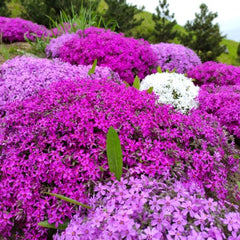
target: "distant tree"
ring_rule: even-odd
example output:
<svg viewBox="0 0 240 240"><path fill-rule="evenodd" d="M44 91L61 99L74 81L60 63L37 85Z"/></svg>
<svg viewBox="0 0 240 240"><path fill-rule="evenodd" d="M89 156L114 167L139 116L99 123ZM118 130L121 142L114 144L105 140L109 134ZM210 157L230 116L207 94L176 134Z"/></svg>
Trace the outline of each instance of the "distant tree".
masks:
<svg viewBox="0 0 240 240"><path fill-rule="evenodd" d="M174 14L172 14L170 15L168 7L169 7L169 3L168 5L167 0L159 0L159 6L156 7L156 13L158 14L154 14L153 13L152 18L155 24L154 30L152 34L157 42L168 42L178 36L178 32L172 28L177 24L176 20L174 20Z"/></svg>
<svg viewBox="0 0 240 240"><path fill-rule="evenodd" d="M8 2L8 0L0 0L0 16L5 16L6 17L10 16L10 12L7 7L6 2Z"/></svg>
<svg viewBox="0 0 240 240"><path fill-rule="evenodd" d="M240 59L240 42L239 42L237 50L237 55Z"/></svg>
<svg viewBox="0 0 240 240"><path fill-rule="evenodd" d="M91 5L91 9L94 11L96 10L100 0L71 0L73 1L65 0L20 0L25 10L21 17L46 26L49 27L51 22L47 16L51 17L55 21L59 15L61 10L64 10L67 14L71 15L71 8L73 5L74 11L78 13L82 5L85 8L89 8Z"/></svg>
<svg viewBox="0 0 240 240"><path fill-rule="evenodd" d="M138 9L136 5L130 5L126 3L126 0L105 0L108 6L108 8L104 14L103 13L103 18L105 22L111 21L115 20L117 22L118 26L116 26L115 31L118 32L123 32L127 36L131 35L131 30L135 27L141 25L141 24L144 19L139 19L138 21L135 17L135 15L142 12L144 8Z"/></svg>
<svg viewBox="0 0 240 240"><path fill-rule="evenodd" d="M210 61L210 60L215 61L219 55L220 55L226 50L226 46L221 44L222 40L227 36L225 35L221 35L220 30L218 24L212 24L213 20L219 15L216 13L209 12L208 8L206 4L200 4L201 14L195 14L196 17L193 22L188 21L184 26L188 34L183 34L179 37L182 44L189 47L194 50L199 56L203 62Z"/></svg>

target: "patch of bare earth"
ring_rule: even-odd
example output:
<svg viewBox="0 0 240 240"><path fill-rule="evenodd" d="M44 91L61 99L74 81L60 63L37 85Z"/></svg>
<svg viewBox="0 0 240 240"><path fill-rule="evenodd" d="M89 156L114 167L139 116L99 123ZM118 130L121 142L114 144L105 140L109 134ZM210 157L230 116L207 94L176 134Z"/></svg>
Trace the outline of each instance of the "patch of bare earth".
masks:
<svg viewBox="0 0 240 240"><path fill-rule="evenodd" d="M17 43L4 44L0 44L0 64L4 63L7 60L4 55L4 51L8 50L9 52L9 59L11 59L19 55L22 55L30 51L31 51L32 48L30 44L26 42L15 42Z"/></svg>

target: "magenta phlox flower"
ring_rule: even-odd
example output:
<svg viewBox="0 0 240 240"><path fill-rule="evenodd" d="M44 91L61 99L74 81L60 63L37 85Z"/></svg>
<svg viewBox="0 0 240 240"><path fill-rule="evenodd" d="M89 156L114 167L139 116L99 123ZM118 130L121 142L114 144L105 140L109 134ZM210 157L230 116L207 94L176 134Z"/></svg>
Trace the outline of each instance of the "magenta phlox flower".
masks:
<svg viewBox="0 0 240 240"><path fill-rule="evenodd" d="M92 194L96 199L91 200L91 206L101 209L96 217L93 212L85 211L81 216L89 225L97 216L102 225L108 224L111 218L119 216L119 210L133 209L133 213L126 213L139 227L140 232L149 226L153 219L149 201L155 196L163 201L159 210L153 211L160 214L166 207L166 199L170 202L171 212L182 210L181 206L183 201L195 201L199 198L199 205L203 208L201 204L205 185L212 181L216 182L211 193L219 200L219 191L231 191L231 186L227 181L227 177L234 174L239 161L233 157L235 153L234 146L228 143L229 139L218 122L214 121L211 116L195 113L186 116L163 104L156 104L156 96L130 87L126 88L125 84L118 84L110 79L90 79L86 78L79 81L66 80L53 83L46 88L39 90L37 94L21 101L13 101L3 106L7 114L0 119L0 146L1 177L0 212L8 212L12 214L10 220L14 226L9 225L5 228L0 227L0 235L7 236L15 225L22 232L23 238L28 239L30 232L38 234L41 228L41 236L46 237L47 230L37 225L38 220L43 216L45 220L51 218L51 222L59 221L59 214L62 222L73 217L79 209L54 197L45 196L44 192L52 192L65 195L87 205ZM123 158L123 179L127 178L126 182L112 184L116 180L109 172L106 150L106 137L110 125L117 130L122 148ZM106 186L102 194L96 195L94 187L100 182ZM21 192L30 192L29 199L20 205ZM170 177L179 178L178 187L174 190L176 180L172 179L166 182L165 178ZM169 228L173 222L172 214L165 217L169 222ZM117 199L120 188L123 192L120 203ZM126 177L128 168L131 172L133 179ZM183 191L176 192L180 187L181 183ZM214 155L216 151L220 153L221 157ZM94 226L94 234L99 230ZM195 200L189 197L195 195ZM216 212L210 212L214 217ZM195 173L195 180L191 177ZM209 195L205 192L205 198Z"/></svg>
<svg viewBox="0 0 240 240"><path fill-rule="evenodd" d="M159 205L163 202L162 201L158 199L154 196L152 199L152 200L149 201L150 206L151 210L155 211L156 209L157 211L160 210L161 206Z"/></svg>
<svg viewBox="0 0 240 240"><path fill-rule="evenodd" d="M214 61L208 61L194 67L187 72L187 76L191 78L195 79L194 83L200 86L204 84L212 84L220 86L227 85L231 85L240 84L240 69L238 66L234 66L222 63L212 62Z"/></svg>
<svg viewBox="0 0 240 240"><path fill-rule="evenodd" d="M131 181L128 174L125 191L127 192L142 179L141 190L135 192L136 198L134 202L125 200L119 204L114 205L116 195L112 195L112 192L118 192L113 190L113 188L118 189L122 182L115 181L106 183L105 185L107 189L105 197L95 198L95 210L91 210L88 214L81 215L77 214L70 223L69 228L74 224L78 225L82 233L85 231L86 240L90 235L85 230L89 231L87 225L91 225L97 234L95 239L110 239L200 239L225 239L223 232L223 222L221 222L224 218L219 218L229 212L222 202L215 208L207 208L205 213L203 210L207 200L199 195L190 188L191 184L182 184L184 191L184 197L179 197L175 191L175 183L179 185L182 183L169 178L165 178L158 180L151 178L147 180L146 176L142 178L135 178L131 177ZM171 212L165 212L163 208L152 210L150 207L152 203L159 199L163 199L163 203L171 202L175 206ZM174 204L174 202L178 202L182 203L186 201L195 203L198 207L194 216L186 216L183 212L183 204ZM148 200L143 208L134 207L142 192L146 191L148 196ZM64 234L55 235L54 240L63 239ZM232 236L240 230L234 229L234 233L229 231L227 236ZM108 211L108 208L113 206L114 211ZM195 196L185 194L191 192ZM208 202L213 203L211 197ZM236 221L239 219L236 216Z"/></svg>
<svg viewBox="0 0 240 240"><path fill-rule="evenodd" d="M204 211L208 211L209 209L213 211L215 211L217 206L217 202L215 201L213 200L215 199L210 198L206 200L206 204L204 209L206 210Z"/></svg>
<svg viewBox="0 0 240 240"><path fill-rule="evenodd" d="M194 217L195 214L198 209L196 205L191 202L193 201L186 201L181 204L181 205L183 208L182 214L186 216L187 216L188 213L191 217Z"/></svg>
<svg viewBox="0 0 240 240"><path fill-rule="evenodd" d="M178 229L176 228L174 228L170 230L168 236L167 234L167 239L171 240L175 239L173 240L183 240L187 239L184 233Z"/></svg>
<svg viewBox="0 0 240 240"><path fill-rule="evenodd" d="M229 231L237 231L235 232L239 231L240 227L240 214L238 212L234 213L236 212L231 212L225 215L225 219L223 219L223 223L226 224L227 227Z"/></svg>
<svg viewBox="0 0 240 240"><path fill-rule="evenodd" d="M75 37L77 37L77 34L75 33L66 33L56 38L52 38L47 46L46 45L45 52L47 57L50 58L55 58L59 57L60 52L60 48L68 41L74 38Z"/></svg>
<svg viewBox="0 0 240 240"><path fill-rule="evenodd" d="M172 227L173 229L177 228L179 231L184 232L185 228L185 224L186 226L187 224L186 216L182 215L180 211L175 211L173 215L173 222Z"/></svg>
<svg viewBox="0 0 240 240"><path fill-rule="evenodd" d="M36 94L39 90L47 87L54 82L62 81L70 79L74 81L79 81L84 78L90 80L96 78L110 78L117 82L121 82L119 75L115 73L110 69L106 67L96 67L95 73L89 76L88 72L92 66L73 66L68 63L64 63L58 60L59 59L52 60L37 58L23 56L19 57L19 56L15 58L7 61L1 65L0 70L0 106L14 101L21 100ZM60 151L65 149L65 147L61 145L55 147L58 147Z"/></svg>
<svg viewBox="0 0 240 240"><path fill-rule="evenodd" d="M194 216L197 220L193 223L197 226L200 225L200 228L202 232L204 228L207 224L208 222L208 217L206 213L204 213L201 209L200 212L195 214Z"/></svg>
<svg viewBox="0 0 240 240"><path fill-rule="evenodd" d="M12 18L4 17L0 16L0 34L3 42L7 43L18 42L24 42L25 40L24 36L33 41L34 41L36 37L42 37L42 36L46 37L51 36L51 33L45 26L37 24L27 20L19 18Z"/></svg>
<svg viewBox="0 0 240 240"><path fill-rule="evenodd" d="M215 116L217 120L221 123L222 126L226 127L230 134L232 134L239 139L240 137L240 132L239 128L240 120L239 116L240 106L240 85L215 86L213 84L209 85L210 84L202 86L198 96L199 106L198 111L202 111L206 112Z"/></svg>
<svg viewBox="0 0 240 240"><path fill-rule="evenodd" d="M214 226L211 226L208 232L209 236L209 239L213 239L220 240L226 239L226 238L223 232L218 228Z"/></svg>
<svg viewBox="0 0 240 240"><path fill-rule="evenodd" d="M162 235L163 234L156 229L154 228L147 227L144 231L140 238L138 239L147 240L157 240L161 239Z"/></svg>
<svg viewBox="0 0 240 240"><path fill-rule="evenodd" d="M75 37L64 43L62 47L59 50L59 55L60 59L75 65L91 65L96 58L99 66L107 66L120 75L121 79L131 84L132 84L136 75L141 79L142 79L149 74L156 72L157 60L155 53L151 50L150 44L142 39L127 38L122 34L118 34L109 30L101 29L93 27L78 32L79 36L78 38Z"/></svg>
<svg viewBox="0 0 240 240"><path fill-rule="evenodd" d="M151 47L153 51L157 54L158 60L158 64L161 68L163 72L167 70L171 71L175 70L178 73L185 73L192 68L201 64L201 61L197 54L191 49L184 46L180 44L170 43L162 43L164 42L156 44L151 44Z"/></svg>
<svg viewBox="0 0 240 240"><path fill-rule="evenodd" d="M170 198L170 196L166 196L165 199L160 199L158 200L158 204L161 204L162 206L162 211L166 214L171 214L180 204L177 200L173 199Z"/></svg>

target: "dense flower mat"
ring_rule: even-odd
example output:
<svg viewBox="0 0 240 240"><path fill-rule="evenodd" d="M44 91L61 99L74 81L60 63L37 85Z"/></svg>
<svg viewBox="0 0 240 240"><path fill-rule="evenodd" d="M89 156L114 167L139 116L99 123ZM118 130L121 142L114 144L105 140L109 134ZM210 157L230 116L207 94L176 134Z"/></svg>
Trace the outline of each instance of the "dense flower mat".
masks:
<svg viewBox="0 0 240 240"><path fill-rule="evenodd" d="M191 240L202 239L235 239L240 233L240 212L231 212L230 207L224 206L224 202L218 202L211 198L206 199L205 190L197 183L193 181L181 182L163 175L160 179L153 179L141 174L141 177L134 177L130 175L119 182L109 182L104 185L100 184L96 187L94 196L91 200L92 209L86 212L81 207L79 212L73 217L67 229L61 234L54 236L54 240L69 240L102 239L106 240L111 239L150 239L154 240L165 239L187 239ZM223 230L225 225L227 225L227 229ZM238 209L232 208L236 211ZM134 171L131 171L132 175Z"/></svg>
<svg viewBox="0 0 240 240"><path fill-rule="evenodd" d="M30 21L19 18L12 18L4 17L0 16L0 36L2 37L2 41L5 42L20 42L25 41L24 36L31 40L35 40L36 37L40 37L44 36L46 37L51 35L51 31L46 28L45 26L41 25L39 25Z"/></svg>
<svg viewBox="0 0 240 240"><path fill-rule="evenodd" d="M170 72L174 70L178 73L185 73L191 69L192 68L202 63L201 62L201 61L197 54L191 49L184 46L180 44L168 43L160 43L156 44L151 44L151 47L153 51L157 54L158 60L158 64L161 68L164 71L169 70Z"/></svg>
<svg viewBox="0 0 240 240"><path fill-rule="evenodd" d="M208 61L193 68L187 72L187 76L195 79L195 83L200 86L204 84L209 84L213 83L213 84L221 86L224 85L229 85L240 84L240 67L229 65L223 63L219 63L211 61Z"/></svg>
<svg viewBox="0 0 240 240"><path fill-rule="evenodd" d="M176 44L163 44L151 45L145 41L126 37L108 30L91 27L83 31L79 30L76 34L65 34L60 37L52 39L46 49L46 56L60 59L43 59L28 57L18 57L0 65L0 236L11 236L17 239L47 239L47 230L37 225L38 222L48 219L50 223L62 224L64 220L71 220L67 230L54 235L55 239L207 239L239 239L240 217L238 208L227 202L226 199L239 196L236 185L235 175L238 171L239 161L233 138L239 139L240 68L213 62L202 63L192 50ZM33 41L35 36L49 36L61 34L57 29L50 31L44 27L22 19L11 19L0 16L0 32L4 32L3 42L24 41L24 34ZM122 145L124 173L120 182L114 181L109 172L106 151L106 134L111 125L117 130ZM43 193L48 191L61 194L92 206L92 210L81 209ZM122 80L132 84L136 74L142 80L140 90L124 85ZM186 73L189 78L177 73L155 73L158 65L164 70ZM89 74L90 66L96 58L99 62L94 74ZM147 93L149 86L153 86L153 93Z"/></svg>
<svg viewBox="0 0 240 240"><path fill-rule="evenodd" d="M59 56L61 60L74 64L78 64L87 65L92 64L95 59L97 59L100 66L107 66L120 75L121 79L131 84L132 84L136 75L141 79L154 71L157 65L157 61L155 53L152 51L149 43L143 39L139 40L132 38L127 38L122 34L118 34L109 30L102 29L94 27L91 27L83 31L80 30L76 36L64 43L60 50Z"/></svg>
<svg viewBox="0 0 240 240"><path fill-rule="evenodd" d="M221 125L226 127L229 133L233 134L236 138L240 139L240 85L234 85L217 86L211 85L202 85L198 98L199 104L199 110L204 111L217 117L220 121Z"/></svg>
<svg viewBox="0 0 240 240"><path fill-rule="evenodd" d="M42 88L48 87L51 83L59 81L67 80L71 79L76 81L83 78L95 79L102 78L108 78L114 80L112 81L121 82L119 75L107 67L101 67L97 66L94 73L90 75L88 73L92 66L88 65L89 66L82 65L76 66L70 65L72 64L62 62L57 59L52 60L21 56L23 57L17 57L2 64L0 68L0 77L3 79L0 79L0 107L7 103L15 101L24 99L35 94Z"/></svg>
<svg viewBox="0 0 240 240"><path fill-rule="evenodd" d="M106 155L106 132L111 125L118 131L122 144L124 167L131 167L138 166L147 176L154 177L168 171L192 180L194 179L211 191L215 197L222 199L226 197L228 190L235 186L229 186L227 180L237 169L239 160L232 157L235 152L233 145L229 144L227 138L220 125L208 116L200 116L197 112L187 116L177 112L168 106L156 104L156 96L128 87L123 84L117 84L108 79L84 79L77 81L65 81L54 83L49 89L40 91L37 95L22 101L14 102L5 106L6 116L0 119L0 138L1 152L0 156L1 168L1 177L0 188L5 189L0 196L1 207L0 230L1 235L8 235L13 225L19 230L23 231L23 239L31 239L34 235L39 239L45 239L47 232L36 223L49 218L50 223L58 223L75 213L75 209L70 205L43 194L46 190L68 196L83 202L87 201L86 192L94 181L106 180L109 176Z"/></svg>

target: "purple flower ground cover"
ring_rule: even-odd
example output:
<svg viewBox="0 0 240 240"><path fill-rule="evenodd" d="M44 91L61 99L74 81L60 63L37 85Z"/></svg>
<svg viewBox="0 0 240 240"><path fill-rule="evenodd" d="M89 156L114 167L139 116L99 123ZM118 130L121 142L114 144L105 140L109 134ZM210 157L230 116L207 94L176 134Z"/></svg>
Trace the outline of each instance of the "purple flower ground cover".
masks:
<svg viewBox="0 0 240 240"><path fill-rule="evenodd" d="M123 34L118 34L109 30L92 27L78 32L79 36L67 41L60 50L60 59L75 65L81 64L84 65L91 65L96 58L100 66L107 66L120 75L121 79L131 84L132 84L136 75L142 80L147 75L156 72L157 60L155 53L151 49L150 45L147 41L124 37Z"/></svg>
<svg viewBox="0 0 240 240"><path fill-rule="evenodd" d="M51 36L51 31L48 30L45 26L41 25L39 25L30 21L19 18L12 18L4 17L0 16L0 34L2 37L2 41L6 43L17 42L25 42L24 35L29 39L33 41L34 40L36 36L41 38L43 36L48 37L46 36Z"/></svg>
<svg viewBox="0 0 240 240"><path fill-rule="evenodd" d="M220 126L210 115L201 115L193 113L188 116L175 112L173 108L166 105L156 104L156 95L139 91L134 88L126 88L125 84L117 84L109 79L81 79L81 81L64 81L53 83L49 89L43 89L36 95L22 101L16 101L5 106L8 114L0 119L0 161L1 165L0 174L1 178L0 187L0 235L9 236L13 226L19 239L46 239L47 231L36 224L46 219L51 223L59 224L76 213L76 209L71 205L44 194L49 191L67 196L84 203L88 203L87 195L96 182L107 181L110 177L108 170L106 151L106 137L109 126L113 126L118 132L122 147L124 168L138 167L140 171L153 178L165 173L169 173L179 179L184 178L188 180L195 181L207 189L217 199L224 199L228 192L237 184L229 185L228 180L238 169L239 160L232 156L236 153L233 143L228 143L229 139ZM149 227L144 234L151 234Z"/></svg>
<svg viewBox="0 0 240 240"><path fill-rule="evenodd" d="M45 50L46 56L50 58L50 57L55 58L59 57L60 52L60 48L68 41L72 39L73 37L77 36L76 33L67 33L55 38L51 39Z"/></svg>
<svg viewBox="0 0 240 240"><path fill-rule="evenodd" d="M90 200L92 209L87 212L80 209L72 219L69 225L65 231L54 236L53 240L71 240L100 239L104 240L113 239L150 239L154 240L165 239L183 239L187 240L206 239L236 239L240 237L240 214L235 206L233 213L230 207L225 207L223 202L206 197L204 188L194 181L182 182L164 176L160 179L151 179L142 174L141 177L127 176L120 181L110 182L104 184L100 184L95 189L95 194Z"/></svg>
<svg viewBox="0 0 240 240"><path fill-rule="evenodd" d="M198 98L199 104L199 108L198 110L206 112L213 115L217 117L222 125L226 127L230 134L234 135L238 139L240 140L240 101L240 85L233 85L217 86L206 84L208 85L202 85Z"/></svg>
<svg viewBox="0 0 240 240"><path fill-rule="evenodd" d="M119 75L115 73L110 69L106 67L96 67L95 73L90 76L89 77L88 72L91 66L83 66L85 65L74 66L68 63L64 63L57 59L53 60L21 56L7 61L0 66L0 108L7 103L15 101L24 99L37 93L41 88L45 88L49 86L52 82L61 81L70 79L74 80L74 79L78 80L84 78L89 78L90 81L97 78L110 78L117 82L121 82Z"/></svg>
<svg viewBox="0 0 240 240"><path fill-rule="evenodd" d="M212 83L216 85L222 86L223 85L231 85L240 84L240 67L238 67L221 63L213 62L214 61L209 61L195 67L187 72L187 76L195 79L195 84L199 85L200 86L204 84L210 84Z"/></svg>
<svg viewBox="0 0 240 240"><path fill-rule="evenodd" d="M172 71L174 70L174 68L177 73L185 73L191 69L192 68L202 63L201 62L201 61L197 54L191 49L179 44L169 43L160 43L156 44L151 44L151 47L153 51L157 54L158 60L158 64L161 68L163 72L167 70Z"/></svg>

